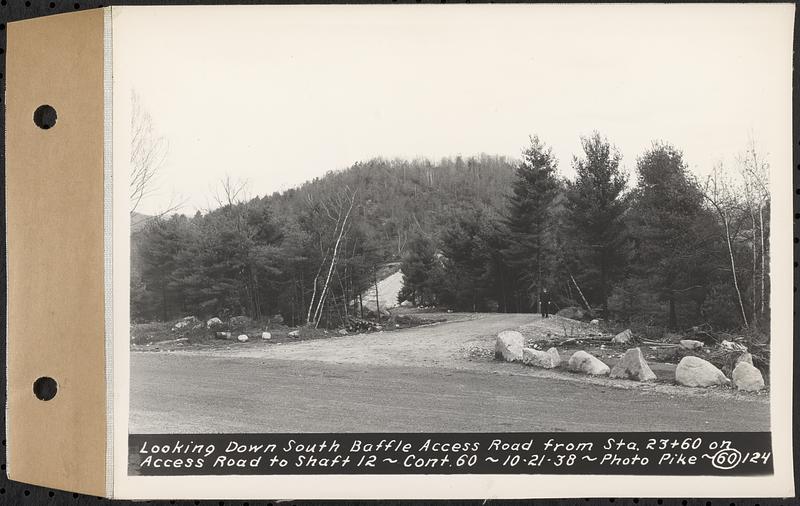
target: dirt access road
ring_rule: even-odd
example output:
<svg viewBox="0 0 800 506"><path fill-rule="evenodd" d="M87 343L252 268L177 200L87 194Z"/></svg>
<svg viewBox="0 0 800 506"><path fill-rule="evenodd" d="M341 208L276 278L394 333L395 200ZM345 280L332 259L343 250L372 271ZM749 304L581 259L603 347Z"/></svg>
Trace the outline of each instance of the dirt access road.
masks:
<svg viewBox="0 0 800 506"><path fill-rule="evenodd" d="M558 332L559 319L542 320L531 314L507 315L467 315L465 320L382 333L338 337L277 345L261 342L245 347L208 351L131 353L131 433L244 432L368 432L587 431L730 431L769 430L769 407L765 397L678 387L664 383L649 385L605 378L590 378L560 371L548 371L491 360L494 338L499 331L523 326ZM659 375L670 371L653 367Z"/></svg>

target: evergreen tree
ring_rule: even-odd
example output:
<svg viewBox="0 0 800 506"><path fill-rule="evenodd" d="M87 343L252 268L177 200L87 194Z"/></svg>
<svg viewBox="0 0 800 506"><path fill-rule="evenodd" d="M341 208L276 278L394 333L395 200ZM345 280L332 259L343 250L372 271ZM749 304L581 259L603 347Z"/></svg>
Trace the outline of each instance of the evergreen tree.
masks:
<svg viewBox="0 0 800 506"><path fill-rule="evenodd" d="M548 236L552 223L552 212L550 208L559 186L556 176L557 162L552 154L552 150L539 140L537 136L531 136L530 145L523 153L521 162L516 170L516 178L512 185L512 193L509 199L508 216L506 222L508 230L508 246L504 251L504 255L516 281L516 311L530 309L544 285L551 280L551 273L555 264L554 252Z"/></svg>
<svg viewBox="0 0 800 506"><path fill-rule="evenodd" d="M719 256L716 250L717 225L713 216L704 206L702 193L696 183L688 174L682 153L669 144L655 142L651 149L643 154L637 161L638 179L629 221L634 249L629 277L639 291L638 298L646 298L648 293L654 294L658 301L667 303L667 326L674 329L678 327L677 304L684 299L693 307L694 320L700 320L701 311Z"/></svg>
<svg viewBox="0 0 800 506"><path fill-rule="evenodd" d="M418 234L410 243L408 251L401 264L401 270L403 274L403 289L398 297L422 305L435 304L434 291L434 282L438 277L435 272L438 262L433 242L424 236Z"/></svg>
<svg viewBox="0 0 800 506"><path fill-rule="evenodd" d="M612 283L621 277L627 259L624 251L625 227L623 216L628 207L628 200L624 193L627 181L620 169L620 154L596 131L592 136L580 138L584 154L581 158L575 157L573 163L576 174L575 180L567 183L567 204L566 223L569 230L569 244L571 270L580 273L578 277L589 298L600 304L608 318L608 299Z"/></svg>

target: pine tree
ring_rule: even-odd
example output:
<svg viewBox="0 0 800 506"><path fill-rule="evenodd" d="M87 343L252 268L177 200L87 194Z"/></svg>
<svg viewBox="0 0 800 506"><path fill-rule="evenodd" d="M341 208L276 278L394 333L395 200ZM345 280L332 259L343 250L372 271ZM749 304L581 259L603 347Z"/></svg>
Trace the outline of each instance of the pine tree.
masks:
<svg viewBox="0 0 800 506"><path fill-rule="evenodd" d="M689 175L681 152L669 144L655 142L651 149L643 154L637 161L638 179L629 220L634 251L632 258L630 278L646 293L639 292L638 297L643 298L647 292L654 293L659 301L667 302L667 325L673 329L678 327L677 304L688 297L694 307L694 319L698 320L718 255L716 248L717 225L712 214L704 207L702 194L698 185Z"/></svg>
<svg viewBox="0 0 800 506"><path fill-rule="evenodd" d="M556 259L549 243L548 235L551 231L552 212L550 208L559 186L556 176L557 162L553 156L552 150L539 140L538 136L530 136L530 146L522 153L522 160L516 170L516 179L513 183L506 222L508 229L508 246L504 251L504 256L512 271L516 284L516 310L530 309L534 300L538 299L538 293L548 281Z"/></svg>
<svg viewBox="0 0 800 506"><path fill-rule="evenodd" d="M628 198L623 194L627 181L620 169L621 156L608 141L595 132L592 136L581 138L584 154L581 158L575 157L573 163L576 174L575 180L567 183L567 207L566 220L570 233L570 261L575 266L571 270L579 274L581 285L603 309L604 315L608 318L608 299L612 284L623 273L626 257L623 246L625 239L625 226L623 216L628 207Z"/></svg>

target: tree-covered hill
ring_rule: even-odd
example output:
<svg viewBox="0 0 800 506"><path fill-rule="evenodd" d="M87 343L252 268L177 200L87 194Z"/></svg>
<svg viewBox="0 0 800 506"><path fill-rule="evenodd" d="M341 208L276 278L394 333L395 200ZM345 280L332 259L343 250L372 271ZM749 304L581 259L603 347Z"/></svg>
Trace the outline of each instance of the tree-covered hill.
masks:
<svg viewBox="0 0 800 506"><path fill-rule="evenodd" d="M432 160L371 160L331 172L288 191L248 199L247 189L229 180L221 181L216 196L219 207L207 213L152 218L132 230L132 317L139 320L166 320L191 314L199 317L246 315L259 320L278 315L292 325L334 326L362 313L360 295L380 278L381 265L400 261L405 282L400 297L418 305L434 305L462 311L524 312L537 310L546 288L553 307L580 306L599 317L674 329L707 323L718 328L769 329L769 167L752 146L738 156L734 171L719 166L703 181L690 172L681 150L659 141L637 157L635 178L629 179L621 169L622 154L598 132L582 139L582 152L573 158L574 179L559 177L557 162L545 142L534 136L517 161L489 155Z"/></svg>

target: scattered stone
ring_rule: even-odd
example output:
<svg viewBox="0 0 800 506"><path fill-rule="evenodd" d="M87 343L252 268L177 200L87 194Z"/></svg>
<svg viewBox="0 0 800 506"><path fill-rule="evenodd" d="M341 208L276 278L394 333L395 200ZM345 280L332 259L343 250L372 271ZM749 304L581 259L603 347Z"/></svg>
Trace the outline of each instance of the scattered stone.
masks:
<svg viewBox="0 0 800 506"><path fill-rule="evenodd" d="M685 356L679 363L676 369L675 374L676 382L684 386L697 387L706 387L718 385L726 385L730 384L730 380L719 369L709 362L698 357L692 356Z"/></svg>
<svg viewBox="0 0 800 506"><path fill-rule="evenodd" d="M520 332L510 330L506 330L499 333L496 339L495 358L499 360L504 360L509 362L523 361L523 354L524 338Z"/></svg>
<svg viewBox="0 0 800 506"><path fill-rule="evenodd" d="M231 333L229 332L217 332L216 331L215 336L217 339L221 339L230 340L231 338Z"/></svg>
<svg viewBox="0 0 800 506"><path fill-rule="evenodd" d="M751 364L743 360L737 364L732 373L733 382L737 389L747 391L758 391L763 389L765 385L762 373L755 367Z"/></svg>
<svg viewBox="0 0 800 506"><path fill-rule="evenodd" d="M592 319L590 322L591 325L598 325L600 324L600 320L598 319Z"/></svg>
<svg viewBox="0 0 800 506"><path fill-rule="evenodd" d="M294 338L299 338L300 334L299 330L293 330L288 333L288 336Z"/></svg>
<svg viewBox="0 0 800 506"><path fill-rule="evenodd" d="M689 350L693 350L703 348L704 344L703 342L695 340L691 340L687 339L688 340L680 340L680 347Z"/></svg>
<svg viewBox="0 0 800 506"><path fill-rule="evenodd" d="M209 319L206 324L207 328L212 330L216 328L219 328L223 326L223 323L221 319L217 317L212 317L214 318Z"/></svg>
<svg viewBox="0 0 800 506"><path fill-rule="evenodd" d="M745 352L736 359L735 364L737 366L740 362L744 362L754 366L752 356L749 352Z"/></svg>
<svg viewBox="0 0 800 506"><path fill-rule="evenodd" d="M244 328L252 324L252 320L246 316L235 316L230 319L229 323L231 328Z"/></svg>
<svg viewBox="0 0 800 506"><path fill-rule="evenodd" d="M337 332L341 335L348 335L348 331L345 329L341 329Z"/></svg>
<svg viewBox="0 0 800 506"><path fill-rule="evenodd" d="M732 342L727 340L723 340L720 344L721 347L728 350L735 351L743 352L747 352L747 348L739 343Z"/></svg>
<svg viewBox="0 0 800 506"><path fill-rule="evenodd" d="M265 332L267 331L263 332L262 332L261 336L262 340L270 340L271 338L272 337L270 332Z"/></svg>
<svg viewBox="0 0 800 506"><path fill-rule="evenodd" d="M578 307L567 307L558 311L555 315L562 317L577 320L584 320L587 316L586 311Z"/></svg>
<svg viewBox="0 0 800 506"><path fill-rule="evenodd" d="M246 334L242 334L238 336L237 339L240 342L246 342L250 339L249 338Z"/></svg>
<svg viewBox="0 0 800 506"><path fill-rule="evenodd" d="M400 306L405 308L409 308L413 307L413 303L411 301L405 300L400 305Z"/></svg>
<svg viewBox="0 0 800 506"><path fill-rule="evenodd" d="M568 368L570 371L597 376L602 375L606 375L610 373L610 369L608 365L592 355L584 351L576 351L570 358L568 362Z"/></svg>
<svg viewBox="0 0 800 506"><path fill-rule="evenodd" d="M627 350L623 357L614 367L610 373L610 377L615 378L629 379L644 382L656 380L656 376L650 368L644 358L640 349L636 347Z"/></svg>
<svg viewBox="0 0 800 506"><path fill-rule="evenodd" d="M177 330L189 327L193 327L200 323L200 322L196 317L192 316L187 316L180 320L174 325L172 330Z"/></svg>
<svg viewBox="0 0 800 506"><path fill-rule="evenodd" d="M630 329L626 329L626 330L618 334L612 339L611 343L622 344L626 344L630 342L633 338L632 333Z"/></svg>
<svg viewBox="0 0 800 506"><path fill-rule="evenodd" d="M555 368L560 364L560 357L556 348L552 347L546 351L542 351L530 348L523 348L523 364L550 369Z"/></svg>

